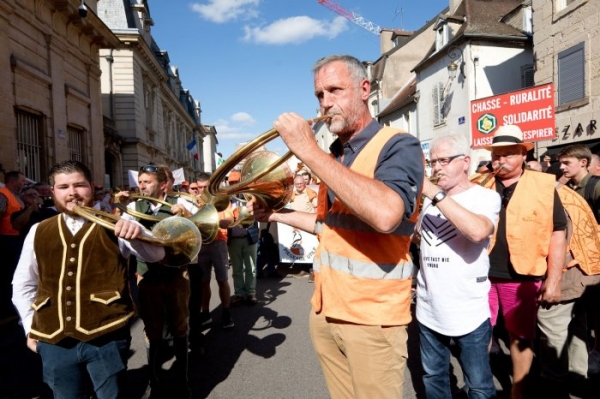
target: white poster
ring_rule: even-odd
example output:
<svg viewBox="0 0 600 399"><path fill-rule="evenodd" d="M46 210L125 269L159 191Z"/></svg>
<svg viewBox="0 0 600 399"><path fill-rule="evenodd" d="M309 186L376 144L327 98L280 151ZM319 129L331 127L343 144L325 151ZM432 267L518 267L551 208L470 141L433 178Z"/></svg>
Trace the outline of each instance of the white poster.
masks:
<svg viewBox="0 0 600 399"><path fill-rule="evenodd" d="M296 229L284 224L278 223L277 226L278 242L280 262L285 263L312 263L318 244L318 240L316 235L308 233L302 230Z"/></svg>

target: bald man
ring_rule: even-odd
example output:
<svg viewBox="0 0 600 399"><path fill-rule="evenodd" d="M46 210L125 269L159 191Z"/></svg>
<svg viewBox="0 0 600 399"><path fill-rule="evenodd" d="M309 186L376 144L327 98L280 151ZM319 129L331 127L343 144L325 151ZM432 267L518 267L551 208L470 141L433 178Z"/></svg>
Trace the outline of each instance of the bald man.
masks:
<svg viewBox="0 0 600 399"><path fill-rule="evenodd" d="M588 170L591 175L600 176L600 155L598 154L592 154L590 163L588 169Z"/></svg>
<svg viewBox="0 0 600 399"><path fill-rule="evenodd" d="M542 165L540 162L536 161L527 161L526 164L528 169L537 171L542 172L543 170Z"/></svg>

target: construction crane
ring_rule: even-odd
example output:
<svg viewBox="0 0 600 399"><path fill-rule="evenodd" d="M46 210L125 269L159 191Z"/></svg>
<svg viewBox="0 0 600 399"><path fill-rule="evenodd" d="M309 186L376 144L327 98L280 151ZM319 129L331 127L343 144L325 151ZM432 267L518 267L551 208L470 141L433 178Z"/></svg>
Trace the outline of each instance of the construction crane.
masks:
<svg viewBox="0 0 600 399"><path fill-rule="evenodd" d="M324 6L361 27L376 35L380 35L381 27L353 12L344 8L341 5L337 4L330 0L318 0L319 3Z"/></svg>

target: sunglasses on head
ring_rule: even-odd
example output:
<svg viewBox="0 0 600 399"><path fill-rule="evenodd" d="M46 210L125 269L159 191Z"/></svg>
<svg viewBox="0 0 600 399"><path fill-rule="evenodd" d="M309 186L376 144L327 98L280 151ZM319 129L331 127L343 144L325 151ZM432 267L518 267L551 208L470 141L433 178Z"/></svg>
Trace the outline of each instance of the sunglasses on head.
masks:
<svg viewBox="0 0 600 399"><path fill-rule="evenodd" d="M140 173L142 172L157 173L159 169L157 166L153 165L147 165L140 168Z"/></svg>

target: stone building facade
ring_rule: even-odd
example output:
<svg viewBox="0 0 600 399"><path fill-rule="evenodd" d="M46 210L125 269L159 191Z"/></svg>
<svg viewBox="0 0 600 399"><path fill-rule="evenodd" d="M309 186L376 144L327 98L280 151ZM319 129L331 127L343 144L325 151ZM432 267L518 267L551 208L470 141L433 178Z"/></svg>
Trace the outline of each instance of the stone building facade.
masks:
<svg viewBox="0 0 600 399"><path fill-rule="evenodd" d="M104 145L100 82L99 53L100 48L116 48L120 41L97 16L97 1L86 0L88 12L82 17L78 11L80 0L2 0L0 4L0 69L2 76L0 83L0 167L5 170L20 170L29 178L36 181L46 181L49 169L56 162L68 159L80 160L89 166L97 183L104 180Z"/></svg>
<svg viewBox="0 0 600 399"><path fill-rule="evenodd" d="M538 156L542 158L545 154L554 155L566 146L574 143L583 144L591 148L593 152L600 154L600 2L592 0L561 0L555 1L533 0L533 37L535 56L535 84L554 83L555 95L556 139L538 142Z"/></svg>
<svg viewBox="0 0 600 399"><path fill-rule="evenodd" d="M197 173L205 169L205 153L202 147L202 142L207 133L201 123L201 106L182 85L177 67L171 65L168 53L160 49L150 33L153 24L148 3L144 0L104 0L99 3L98 15L110 28L119 39L120 45L118 49L104 49L100 51L102 75L102 99L105 122L107 173L111 173L113 185L128 184L128 170L138 171L141 166L148 164L166 165L172 170L183 168L186 180L193 180ZM197 160L186 147L195 140Z"/></svg>

